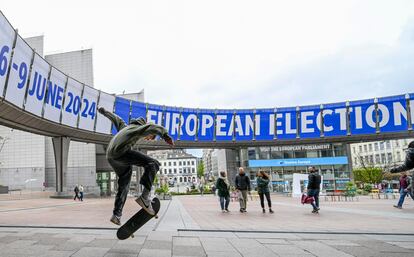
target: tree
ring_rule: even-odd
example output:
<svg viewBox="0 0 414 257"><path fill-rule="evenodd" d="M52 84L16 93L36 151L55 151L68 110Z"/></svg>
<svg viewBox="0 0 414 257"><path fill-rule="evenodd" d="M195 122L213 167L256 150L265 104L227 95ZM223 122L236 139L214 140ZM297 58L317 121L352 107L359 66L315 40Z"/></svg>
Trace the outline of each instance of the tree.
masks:
<svg viewBox="0 0 414 257"><path fill-rule="evenodd" d="M383 173L381 168L373 167L365 167L353 170L354 180L357 182L363 183L363 184L367 183L372 184L380 183L382 181L383 177Z"/></svg>
<svg viewBox="0 0 414 257"><path fill-rule="evenodd" d="M197 170L197 174L198 178L204 177L204 164L202 160L198 163Z"/></svg>

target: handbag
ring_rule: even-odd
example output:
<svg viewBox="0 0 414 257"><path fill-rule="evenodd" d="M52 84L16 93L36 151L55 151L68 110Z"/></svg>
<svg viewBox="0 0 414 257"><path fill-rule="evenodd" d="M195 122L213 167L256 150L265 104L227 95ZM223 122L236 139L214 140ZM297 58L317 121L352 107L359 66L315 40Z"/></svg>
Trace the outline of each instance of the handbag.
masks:
<svg viewBox="0 0 414 257"><path fill-rule="evenodd" d="M315 200L316 199L312 196L309 196L305 194L302 194L301 201L302 204L310 204L314 202Z"/></svg>

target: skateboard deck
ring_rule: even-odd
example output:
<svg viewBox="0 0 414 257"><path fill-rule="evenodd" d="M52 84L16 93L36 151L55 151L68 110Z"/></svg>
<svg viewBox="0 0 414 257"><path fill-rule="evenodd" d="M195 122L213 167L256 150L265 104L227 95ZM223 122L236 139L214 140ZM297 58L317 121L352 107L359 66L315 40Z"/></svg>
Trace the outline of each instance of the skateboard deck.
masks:
<svg viewBox="0 0 414 257"><path fill-rule="evenodd" d="M117 230L117 235L118 239L123 240L124 240L130 237L133 237L133 233L137 231L139 229L151 219L154 218L152 217L158 218L157 213L159 212L160 208L160 202L158 198L154 198L151 203L153 208L155 212L155 215L151 215L149 214L143 209L140 210L133 216L124 224Z"/></svg>

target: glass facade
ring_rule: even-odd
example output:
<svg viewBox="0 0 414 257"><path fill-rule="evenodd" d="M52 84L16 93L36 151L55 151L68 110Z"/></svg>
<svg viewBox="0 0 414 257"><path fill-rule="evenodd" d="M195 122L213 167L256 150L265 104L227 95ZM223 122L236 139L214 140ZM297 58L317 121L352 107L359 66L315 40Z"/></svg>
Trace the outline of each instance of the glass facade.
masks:
<svg viewBox="0 0 414 257"><path fill-rule="evenodd" d="M307 174L308 167L314 166L323 177L323 190L344 190L347 182L350 181L351 174L348 159L347 145L342 143L334 144L312 145L281 146L265 147L251 147L247 149L249 164L249 168L252 181L255 181L256 174L260 169L269 172L272 177L272 187L274 192L292 192L293 173Z"/></svg>

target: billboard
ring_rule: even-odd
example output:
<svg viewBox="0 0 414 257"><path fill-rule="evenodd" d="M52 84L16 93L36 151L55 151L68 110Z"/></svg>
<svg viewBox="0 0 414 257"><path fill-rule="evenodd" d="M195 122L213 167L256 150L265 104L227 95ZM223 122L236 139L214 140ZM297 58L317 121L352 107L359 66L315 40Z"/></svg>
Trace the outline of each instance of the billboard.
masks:
<svg viewBox="0 0 414 257"><path fill-rule="evenodd" d="M129 100L99 91L72 78L52 66L33 50L16 32L0 11L0 99L44 119L88 131L107 134L116 133L116 129L112 129L111 121L98 113L97 109L102 106L109 111L113 111L127 123L133 118L144 117L149 122L164 126L175 140L190 141L263 141L272 142L280 140L293 140L351 136L356 135L378 135L411 131L414 123L414 93L355 101L279 108L276 104L270 108L262 109L197 109L150 104Z"/></svg>

